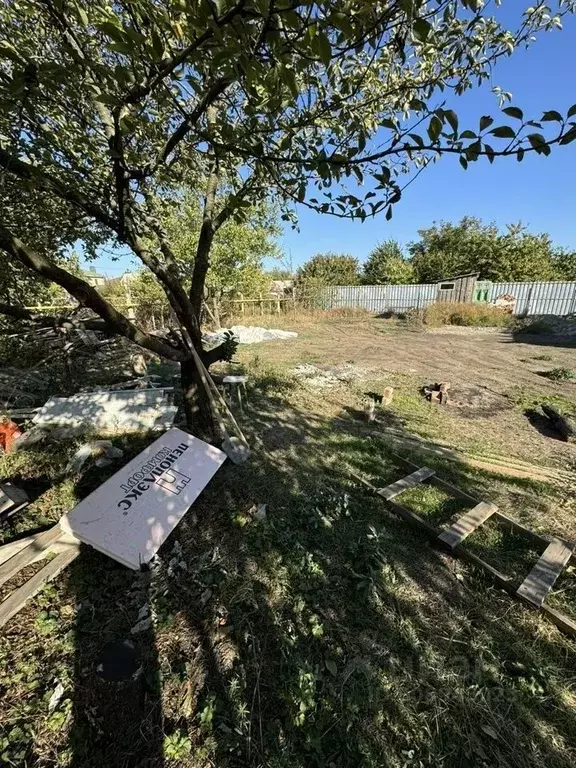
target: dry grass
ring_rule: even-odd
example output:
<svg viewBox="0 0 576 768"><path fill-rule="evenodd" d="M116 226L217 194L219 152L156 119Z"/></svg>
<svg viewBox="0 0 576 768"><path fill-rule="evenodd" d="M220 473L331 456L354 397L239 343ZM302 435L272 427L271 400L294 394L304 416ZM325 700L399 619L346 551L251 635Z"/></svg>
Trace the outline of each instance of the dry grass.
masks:
<svg viewBox="0 0 576 768"><path fill-rule="evenodd" d="M466 326L509 327L514 325L515 319L509 312L488 304L477 303L436 303L426 308L424 312L424 323L431 327L437 327L445 325Z"/></svg>

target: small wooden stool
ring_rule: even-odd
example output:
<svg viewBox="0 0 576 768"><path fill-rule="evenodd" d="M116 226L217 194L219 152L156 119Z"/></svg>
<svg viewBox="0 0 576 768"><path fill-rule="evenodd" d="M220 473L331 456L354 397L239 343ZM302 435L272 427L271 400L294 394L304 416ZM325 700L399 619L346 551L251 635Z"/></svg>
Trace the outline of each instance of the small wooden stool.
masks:
<svg viewBox="0 0 576 768"><path fill-rule="evenodd" d="M244 395L244 403L247 399L246 384L248 377L245 375L212 375L213 381L220 387L222 387L226 395L231 407L235 398L237 400L240 412L243 416L244 412L242 395Z"/></svg>

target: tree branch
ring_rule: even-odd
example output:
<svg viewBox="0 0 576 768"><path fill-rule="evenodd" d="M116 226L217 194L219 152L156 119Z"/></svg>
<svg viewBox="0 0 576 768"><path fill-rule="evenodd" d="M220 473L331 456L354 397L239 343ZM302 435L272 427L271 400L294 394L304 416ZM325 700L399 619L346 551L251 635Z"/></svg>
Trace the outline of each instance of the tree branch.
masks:
<svg viewBox="0 0 576 768"><path fill-rule="evenodd" d="M91 198L87 197L79 192L68 187L58 179L44 171L11 155L6 151L0 148L0 168L22 179L34 182L39 189L55 193L60 198L70 203L113 231L118 231L118 221L104 210L92 202Z"/></svg>
<svg viewBox="0 0 576 768"><path fill-rule="evenodd" d="M214 36L214 30L226 25L242 12L246 0L240 0L237 4L221 17L215 19L212 25L175 56L157 67L156 74L143 85L137 85L131 89L123 100L123 104L137 104L148 95L166 78L176 69L188 59L188 57Z"/></svg>
<svg viewBox="0 0 576 768"><path fill-rule="evenodd" d="M115 331L107 325L104 320L91 318L79 320L67 315L51 316L38 314L23 307L18 307L0 303L0 315L4 315L20 321L33 323L36 328L60 328L64 330L80 329L85 330L99 332L109 336L117 335Z"/></svg>
<svg viewBox="0 0 576 768"><path fill-rule="evenodd" d="M228 78L223 78L212 85L190 114L183 121L174 132L167 141L156 163L156 167L165 162L176 147L206 111L226 89L232 81Z"/></svg>
<svg viewBox="0 0 576 768"><path fill-rule="evenodd" d="M186 353L176 349L147 334L138 328L112 306L91 286L85 281L61 268L40 254L30 249L0 223L0 247L10 256L16 259L30 269L67 290L82 305L90 308L103 319L112 331L127 338L136 344L169 359L180 361L186 358Z"/></svg>

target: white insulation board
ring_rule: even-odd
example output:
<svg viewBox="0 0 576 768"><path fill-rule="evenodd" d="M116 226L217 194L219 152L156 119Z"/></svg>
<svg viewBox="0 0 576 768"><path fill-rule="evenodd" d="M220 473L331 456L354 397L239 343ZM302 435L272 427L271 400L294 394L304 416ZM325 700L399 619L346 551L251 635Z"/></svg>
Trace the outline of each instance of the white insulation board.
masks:
<svg viewBox="0 0 576 768"><path fill-rule="evenodd" d="M60 524L65 531L130 568L137 569L149 562L226 459L225 453L177 428L171 428L62 518Z"/></svg>

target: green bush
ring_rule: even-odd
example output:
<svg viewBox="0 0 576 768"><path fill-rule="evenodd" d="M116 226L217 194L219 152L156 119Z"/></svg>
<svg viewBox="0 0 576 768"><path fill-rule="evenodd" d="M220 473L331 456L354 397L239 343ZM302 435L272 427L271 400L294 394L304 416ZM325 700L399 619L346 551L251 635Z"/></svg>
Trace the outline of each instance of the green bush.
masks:
<svg viewBox="0 0 576 768"><path fill-rule="evenodd" d="M476 303L436 303L426 308L424 315L424 323L431 327L438 327L446 325L486 327L508 327L515 323L514 318L508 311L490 304Z"/></svg>
<svg viewBox="0 0 576 768"><path fill-rule="evenodd" d="M558 367L545 372L541 374L554 381L567 381L576 379L576 373L572 369L564 367Z"/></svg>

